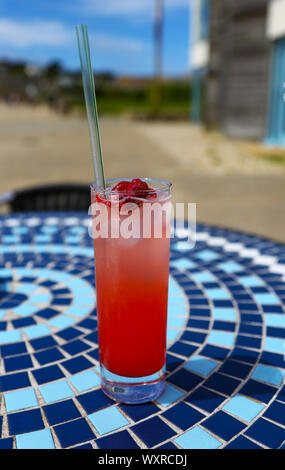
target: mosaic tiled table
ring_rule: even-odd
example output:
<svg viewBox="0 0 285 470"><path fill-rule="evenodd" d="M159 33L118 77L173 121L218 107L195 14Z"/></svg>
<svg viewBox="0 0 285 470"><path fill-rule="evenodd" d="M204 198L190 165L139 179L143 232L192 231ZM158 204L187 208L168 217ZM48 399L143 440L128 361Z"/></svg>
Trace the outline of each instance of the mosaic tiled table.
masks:
<svg viewBox="0 0 285 470"><path fill-rule="evenodd" d="M36 214L0 217L0 391L0 448L98 448L103 449L154 448L165 449L224 448L228 449L285 448L285 366L284 357L285 335L285 247L274 242L238 232L198 224L197 243L193 250L184 239L171 239L171 252L168 326L167 391L155 402L136 406L116 404L104 395L100 389L96 305L92 242L88 234L88 218L78 214L50 214L46 216Z"/></svg>

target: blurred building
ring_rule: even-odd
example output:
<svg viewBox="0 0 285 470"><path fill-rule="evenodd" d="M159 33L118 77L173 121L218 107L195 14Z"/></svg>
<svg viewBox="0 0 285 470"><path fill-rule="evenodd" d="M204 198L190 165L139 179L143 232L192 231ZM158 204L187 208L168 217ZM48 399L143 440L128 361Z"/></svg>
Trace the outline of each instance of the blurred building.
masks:
<svg viewBox="0 0 285 470"><path fill-rule="evenodd" d="M205 78L208 70L209 56L209 36L210 14L210 0L190 0L190 56L189 58L192 77L192 120L197 123L201 120L203 105L203 93Z"/></svg>
<svg viewBox="0 0 285 470"><path fill-rule="evenodd" d="M207 35L201 40L204 18L202 0L190 0L195 40L191 39L191 50L193 79L195 84L198 76L204 81L205 91L204 102L204 112L198 116L203 121L213 127L217 127L230 136L241 138L249 138L263 140L273 145L285 145L285 105L284 101L285 63L285 0L211 0L208 6L209 26ZM203 94L201 93L198 101L197 84L193 86L194 116L197 121L197 109L202 109Z"/></svg>

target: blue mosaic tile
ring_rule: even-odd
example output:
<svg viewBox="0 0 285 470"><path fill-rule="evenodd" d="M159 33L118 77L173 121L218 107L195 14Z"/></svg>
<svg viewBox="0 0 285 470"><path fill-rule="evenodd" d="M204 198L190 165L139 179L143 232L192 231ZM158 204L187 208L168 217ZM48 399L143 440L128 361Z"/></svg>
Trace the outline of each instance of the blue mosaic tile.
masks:
<svg viewBox="0 0 285 470"><path fill-rule="evenodd" d="M258 445L254 442L247 438L241 435L232 441L230 441L232 442L223 448L225 449L262 449L262 447Z"/></svg>
<svg viewBox="0 0 285 470"><path fill-rule="evenodd" d="M94 265L92 241L87 234L86 215L66 215L55 214L33 216L37 224L30 228L27 215L13 216L12 226L4 224L11 216L0 216L0 249L1 265L13 268L0 267L0 353L4 372L0 377L0 390L3 394L2 406L11 437L0 439L0 449L15 447L22 448L55 448L52 436L57 435L56 446L76 448L136 448L141 446L133 439L132 430L144 445L161 449L194 448L282 448L284 440L285 372L284 348L285 330L285 289L281 274L272 273L270 266L255 263L256 249L262 254L277 257L276 265L285 263L285 246L239 232L197 224L197 231L205 234L190 251L186 240L171 239L171 257L168 308L169 312L167 339L169 343L166 366L167 374L166 391L153 403L132 406L116 404L105 395L100 388L97 316L94 293ZM237 251L231 252L211 244L211 237L221 237L226 241L253 250L245 258ZM8 320L7 308L13 311L13 318ZM17 237L19 241L10 251L10 245ZM99 438L100 429L108 434ZM67 248L64 240L70 240Z"/></svg>
<svg viewBox="0 0 285 470"><path fill-rule="evenodd" d="M47 384L41 385L38 388L45 402L45 403L49 403L68 398L74 395L74 392L65 380L61 380L53 382Z"/></svg>
<svg viewBox="0 0 285 470"><path fill-rule="evenodd" d="M211 431L218 436L227 441L243 430L247 426L240 421L234 418L228 414L222 411L218 411L218 412L214 414L203 422L203 427Z"/></svg>
<svg viewBox="0 0 285 470"><path fill-rule="evenodd" d="M165 441L175 435L175 432L164 422L158 417L154 417L132 426L131 428L134 433L150 448L155 446L164 441Z"/></svg>
<svg viewBox="0 0 285 470"><path fill-rule="evenodd" d="M192 429L182 434L174 440L182 449L216 449L222 446L222 442L215 438L205 430L198 426L197 426Z"/></svg>
<svg viewBox="0 0 285 470"><path fill-rule="evenodd" d="M276 422L278 424L285 426L285 404L275 401L269 406L263 416L271 420Z"/></svg>
<svg viewBox="0 0 285 470"><path fill-rule="evenodd" d="M182 402L175 405L168 410L161 414L169 421L180 428L180 429L185 430L189 428L198 422L206 416L192 407Z"/></svg>
<svg viewBox="0 0 285 470"><path fill-rule="evenodd" d="M53 426L60 423L70 421L77 418L82 417L79 411L72 400L65 400L61 402L55 403L49 405L43 406L44 412L49 424Z"/></svg>
<svg viewBox="0 0 285 470"><path fill-rule="evenodd" d="M83 418L78 419L54 426L54 430L63 448L70 447L84 442L89 441L95 438L94 434L86 420Z"/></svg>
<svg viewBox="0 0 285 470"><path fill-rule="evenodd" d="M158 412L160 410L155 404L151 403L147 403L143 405L127 405L123 404L119 405L120 409L134 421L136 422Z"/></svg>
<svg viewBox="0 0 285 470"><path fill-rule="evenodd" d="M246 397L239 395L237 395L232 398L223 406L223 410L224 410L235 416L244 420L245 421L250 422L264 409L264 405L261 404Z"/></svg>
<svg viewBox="0 0 285 470"><path fill-rule="evenodd" d="M16 412L16 413L8 413L8 422L10 433L10 435L16 435L39 430L45 428L44 423L39 409L32 409L34 410Z"/></svg>
<svg viewBox="0 0 285 470"><path fill-rule="evenodd" d="M182 368L178 371L168 378L168 381L186 391L190 391L198 385L202 380L200 377Z"/></svg>
<svg viewBox="0 0 285 470"><path fill-rule="evenodd" d="M13 391L14 392L5 393L4 396L6 407L7 413L14 411L34 407L38 405L38 401L33 388L26 388L28 389Z"/></svg>
<svg viewBox="0 0 285 470"><path fill-rule="evenodd" d="M107 407L113 404L114 402L110 399L103 393L101 389L93 391L82 394L77 397L78 402L79 402L86 412L88 414Z"/></svg>
<svg viewBox="0 0 285 470"><path fill-rule="evenodd" d="M33 369L32 373L36 380L39 385L59 379L64 377L64 375L60 368L56 365L51 365L53 366L43 367L39 369Z"/></svg>
<svg viewBox="0 0 285 470"><path fill-rule="evenodd" d="M129 424L129 420L125 417L117 407L113 406L95 412L87 416L88 419L96 429L100 435L103 435L116 430L125 426Z"/></svg>
<svg viewBox="0 0 285 470"><path fill-rule="evenodd" d="M212 412L223 403L226 399L225 397L215 392L204 387L200 386L199 388L189 395L186 399L187 402L194 405L199 408L205 411L210 413Z"/></svg>
<svg viewBox="0 0 285 470"><path fill-rule="evenodd" d="M89 368L93 366L93 362L92 364L88 359L83 356L79 356L75 358L65 361L61 363L63 366L69 373L74 374Z"/></svg>
<svg viewBox="0 0 285 470"><path fill-rule="evenodd" d="M32 432L19 435L16 436L16 445L17 449L54 449L55 447L51 432L49 429L44 429Z"/></svg>
<svg viewBox="0 0 285 470"><path fill-rule="evenodd" d="M213 373L204 383L205 386L210 388L215 391L223 393L228 395L232 395L236 389L240 384L240 381L234 378L218 373Z"/></svg>
<svg viewBox="0 0 285 470"><path fill-rule="evenodd" d="M12 449L13 447L13 438L4 438L0 439L0 449Z"/></svg>
<svg viewBox="0 0 285 470"><path fill-rule="evenodd" d="M96 439L96 443L99 449L138 449L139 447L135 441L130 435L127 431L120 431L110 435Z"/></svg>
<svg viewBox="0 0 285 470"><path fill-rule="evenodd" d="M247 381L247 383L240 389L240 393L246 396L250 397L263 403L268 403L276 392L276 388L273 387L251 379Z"/></svg>
<svg viewBox="0 0 285 470"><path fill-rule="evenodd" d="M283 442L285 438L285 429L262 418L259 418L245 433L246 436L250 437L258 442L265 445L270 448L278 448Z"/></svg>
<svg viewBox="0 0 285 470"><path fill-rule="evenodd" d="M223 373L237 378L244 379L248 376L252 369L252 366L231 360L232 359L227 359L223 364L220 369L219 371Z"/></svg>

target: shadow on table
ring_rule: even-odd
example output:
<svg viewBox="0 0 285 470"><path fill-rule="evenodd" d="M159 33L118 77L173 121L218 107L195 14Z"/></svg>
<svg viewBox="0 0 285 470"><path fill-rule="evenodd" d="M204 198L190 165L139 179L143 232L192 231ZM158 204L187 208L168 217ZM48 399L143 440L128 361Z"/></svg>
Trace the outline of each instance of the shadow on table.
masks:
<svg viewBox="0 0 285 470"><path fill-rule="evenodd" d="M284 365L276 365L276 360L285 360L278 354L269 353L266 357L259 357L258 351L248 350L240 350L240 348L235 348L231 353L229 357L222 355L216 355L208 358L198 357L194 357L184 360L171 355L171 350L167 355L167 370L173 374L167 378L168 384L177 386L188 394L186 400L209 412L213 411L217 407L224 401L230 397L239 394L262 403L269 403L282 384L285 374ZM278 392L285 397L285 386ZM209 350L207 345L200 353L201 355Z"/></svg>

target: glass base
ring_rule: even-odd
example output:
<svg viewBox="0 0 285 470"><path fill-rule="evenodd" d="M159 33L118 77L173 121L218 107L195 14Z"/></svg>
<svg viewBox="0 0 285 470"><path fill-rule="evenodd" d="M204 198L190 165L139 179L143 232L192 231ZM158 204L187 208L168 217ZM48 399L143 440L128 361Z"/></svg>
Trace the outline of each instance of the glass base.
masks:
<svg viewBox="0 0 285 470"><path fill-rule="evenodd" d="M101 365L101 383L102 389L107 396L115 401L127 404L138 404L148 402L156 399L162 394L165 388L165 368L150 376L137 378L132 378L119 376L108 371L105 367Z"/></svg>

